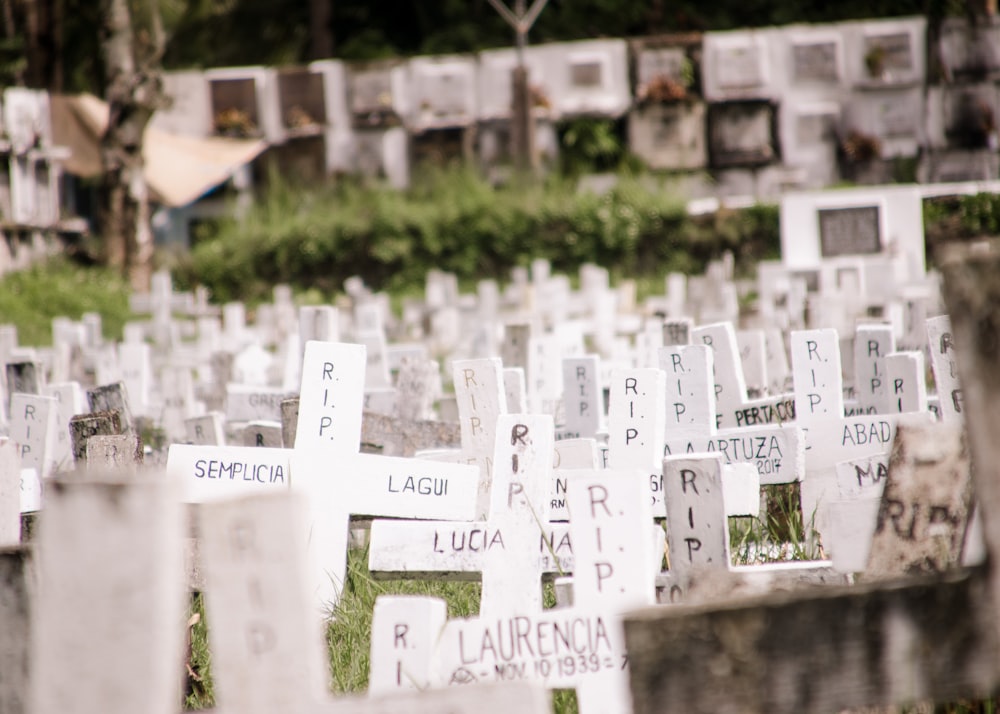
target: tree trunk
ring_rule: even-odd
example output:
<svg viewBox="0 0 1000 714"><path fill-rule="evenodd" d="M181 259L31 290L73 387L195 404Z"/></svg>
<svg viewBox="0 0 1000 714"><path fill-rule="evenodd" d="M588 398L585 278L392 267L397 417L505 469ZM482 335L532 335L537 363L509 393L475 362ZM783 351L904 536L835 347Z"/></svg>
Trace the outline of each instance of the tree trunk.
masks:
<svg viewBox="0 0 1000 714"><path fill-rule="evenodd" d="M102 52L105 64L106 98L109 108L108 126L101 143L103 169L100 220L106 262L128 276L135 290L149 290L153 249L148 200L143 174L142 148L144 131L162 96L160 62L164 45L156 0L134 0L131 8L128 0L102 0Z"/></svg>
<svg viewBox="0 0 1000 714"><path fill-rule="evenodd" d="M331 25L333 0L309 0L310 20L310 59L315 60L332 58L334 48L333 34Z"/></svg>

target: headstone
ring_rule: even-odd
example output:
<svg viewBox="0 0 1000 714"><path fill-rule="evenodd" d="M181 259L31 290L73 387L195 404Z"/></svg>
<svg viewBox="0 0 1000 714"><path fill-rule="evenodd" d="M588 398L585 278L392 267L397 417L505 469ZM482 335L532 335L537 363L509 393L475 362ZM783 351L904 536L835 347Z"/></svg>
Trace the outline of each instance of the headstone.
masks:
<svg viewBox="0 0 1000 714"><path fill-rule="evenodd" d="M941 316L926 320L928 340L934 379L939 399L939 406L942 422L960 422L963 414L963 399L961 386L958 379L957 365L955 359L951 323L949 316Z"/></svg>
<svg viewBox="0 0 1000 714"><path fill-rule="evenodd" d="M85 411L84 393L80 385L74 382L47 384L43 391L46 396L54 397L57 401L56 414L56 434L53 449L53 458L56 470L73 468L72 447L68 425L72 417Z"/></svg>
<svg viewBox="0 0 1000 714"><path fill-rule="evenodd" d="M305 552L307 536L304 503L296 496L286 493L251 497L203 506L200 512L201 554L206 582L206 615L211 625L209 633L212 656L212 671L218 704L225 710L252 713L279 710L305 714L320 700L325 689L323 642L309 606Z"/></svg>
<svg viewBox="0 0 1000 714"><path fill-rule="evenodd" d="M298 396L282 400L281 407L282 441L285 448L290 448L294 447L296 436L298 420L299 402Z"/></svg>
<svg viewBox="0 0 1000 714"><path fill-rule="evenodd" d="M41 378L39 366L33 362L14 362L6 364L6 375L8 396L16 393L39 394L41 387Z"/></svg>
<svg viewBox="0 0 1000 714"><path fill-rule="evenodd" d="M229 383L225 389L225 412L228 422L248 422L260 420L281 421L281 402L290 395L284 390L279 388Z"/></svg>
<svg viewBox="0 0 1000 714"><path fill-rule="evenodd" d="M0 619L5 624L0 630L0 710L14 714L28 714L33 711L30 700L30 693L34 672L31 663L30 647L32 639L32 623L36 620L34 611L37 602L34 557L32 549L4 547L0 552Z"/></svg>
<svg viewBox="0 0 1000 714"><path fill-rule="evenodd" d="M10 440L0 441L0 547L17 546L21 541L21 517L23 496L22 491L22 471L20 463L19 449L16 443Z"/></svg>
<svg viewBox="0 0 1000 714"><path fill-rule="evenodd" d="M659 487L663 451L666 420L663 395L665 391L665 372L656 368L639 369L613 371L609 385L610 395L608 421L609 468L616 470L640 470L649 475L650 487L654 501L654 514L663 515L662 494Z"/></svg>
<svg viewBox="0 0 1000 714"><path fill-rule="evenodd" d="M306 344L295 443L295 448L320 447L327 453L357 453L360 444L365 366L365 348L361 345L342 343L311 342Z"/></svg>
<svg viewBox="0 0 1000 714"><path fill-rule="evenodd" d="M410 595L391 596L381 595L376 600L372 616L369 694L376 695L402 690L424 690L437 680L437 658L435 648L437 637L447 620L447 603L440 598Z"/></svg>
<svg viewBox="0 0 1000 714"><path fill-rule="evenodd" d="M889 382L888 399L888 411L893 413L920 412L927 411L926 377L923 352L897 352L886 356L886 369Z"/></svg>
<svg viewBox="0 0 1000 714"><path fill-rule="evenodd" d="M262 420L250 422L244 429L243 434L243 445L251 447L263 447L279 449L283 447L282 434L282 426L280 422Z"/></svg>
<svg viewBox="0 0 1000 714"><path fill-rule="evenodd" d="M500 360L493 358L482 360L455 360L452 368L462 436L462 448L467 458L480 468L480 482L477 512L479 518L485 517L488 510L493 473L493 459L496 440L496 424L499 416L507 412L506 397L503 382L503 370Z"/></svg>
<svg viewBox="0 0 1000 714"><path fill-rule="evenodd" d="M902 423L898 426L866 572L869 577L891 577L917 573L939 573L958 566L972 507L972 480L966 442L960 427L948 424L916 425L912 427Z"/></svg>
<svg viewBox="0 0 1000 714"><path fill-rule="evenodd" d="M22 468L34 468L43 478L52 472L55 463L54 456L56 437L57 400L53 397L47 397L17 392L11 395L11 417L10 436L18 445Z"/></svg>
<svg viewBox="0 0 1000 714"><path fill-rule="evenodd" d="M854 345L855 385L856 398L861 409L867 414L869 409L874 413L885 413L889 411L889 398L891 390L886 364L886 357L895 350L895 341L891 325L862 325L857 328Z"/></svg>
<svg viewBox="0 0 1000 714"><path fill-rule="evenodd" d="M564 358L562 362L563 376L563 399L565 411L564 438L594 438L603 428L603 392L599 379L599 357L593 355L585 357Z"/></svg>
<svg viewBox="0 0 1000 714"><path fill-rule="evenodd" d="M839 418L843 416L843 395L841 387L841 368L839 343L836 331L831 329L796 331L791 334L791 347L795 392L795 411L797 420L804 424L816 418L828 417Z"/></svg>
<svg viewBox="0 0 1000 714"><path fill-rule="evenodd" d="M123 421L121 412L115 410L76 415L71 418L69 425L70 438L74 463L80 464L86 461L86 441L94 435L116 435L130 433Z"/></svg>
<svg viewBox="0 0 1000 714"><path fill-rule="evenodd" d="M31 711L43 714L133 713L174 714L179 701L183 606L182 513L169 485L160 479L131 483L53 483L46 493L46 517L41 521L38 535L40 591L32 624Z"/></svg>
<svg viewBox="0 0 1000 714"><path fill-rule="evenodd" d="M667 506L668 534L671 570L683 574L698 568L728 568L730 560L730 544L722 480L722 462L718 457L698 458L679 456L664 459L663 464L665 501Z"/></svg>
<svg viewBox="0 0 1000 714"><path fill-rule="evenodd" d="M202 416L185 419L185 428L188 442L193 445L210 446L225 446L224 415L220 412L210 412Z"/></svg>
<svg viewBox="0 0 1000 714"><path fill-rule="evenodd" d="M121 435L95 435L88 439L86 443L87 470L95 470L100 473L111 473L134 474L138 467L142 465L144 457L141 439L138 434L125 434Z"/></svg>
<svg viewBox="0 0 1000 714"><path fill-rule="evenodd" d="M121 382L98 386L87 391L87 398L90 412L94 413L108 411L117 411L120 415L122 427L128 431L135 431L135 423L133 419L125 385Z"/></svg>

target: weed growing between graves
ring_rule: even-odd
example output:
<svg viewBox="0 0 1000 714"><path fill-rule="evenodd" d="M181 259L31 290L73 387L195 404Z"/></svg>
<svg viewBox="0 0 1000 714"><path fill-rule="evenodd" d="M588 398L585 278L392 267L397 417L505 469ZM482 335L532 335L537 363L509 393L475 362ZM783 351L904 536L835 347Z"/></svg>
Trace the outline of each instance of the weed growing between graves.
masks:
<svg viewBox="0 0 1000 714"><path fill-rule="evenodd" d="M372 615L376 597L386 594L409 594L441 597L447 602L449 617L468 617L478 612L481 587L479 583L467 582L433 582L414 580L374 580L367 567L368 549L351 549L348 556L345 584L338 604L329 623L327 635L332 676L332 690L341 693L366 691L368 683Z"/></svg>
<svg viewBox="0 0 1000 714"><path fill-rule="evenodd" d="M207 624L205 618L203 595L199 593L192 598L188 623L188 647L185 653L185 682L184 705L185 710L202 710L214 706L214 691L210 668L211 657L208 646Z"/></svg>
<svg viewBox="0 0 1000 714"><path fill-rule="evenodd" d="M62 315L78 321L87 312L99 313L102 317L103 332L106 338L120 338L124 324L130 317L128 299L129 289L126 281L113 271L77 265L66 259L56 258L26 270L11 273L0 279L0 312L4 322L17 325L19 344L43 346L52 345L52 318Z"/></svg>
<svg viewBox="0 0 1000 714"><path fill-rule="evenodd" d="M767 506L763 516L733 517L729 519L732 562L736 564L756 564L770 562L796 560L815 560L823 557L813 525L814 513L804 519L801 509L799 483L761 487Z"/></svg>

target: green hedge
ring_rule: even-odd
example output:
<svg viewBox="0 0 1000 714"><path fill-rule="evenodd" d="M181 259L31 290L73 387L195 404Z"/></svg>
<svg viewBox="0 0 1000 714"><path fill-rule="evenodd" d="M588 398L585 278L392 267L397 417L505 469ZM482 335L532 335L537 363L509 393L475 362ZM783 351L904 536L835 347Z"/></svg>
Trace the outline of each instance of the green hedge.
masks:
<svg viewBox="0 0 1000 714"><path fill-rule="evenodd" d="M345 277L360 275L372 288L399 291L420 287L429 268L455 272L463 281L487 277L506 278L511 268L541 257L549 259L557 271L574 272L582 263L595 262L614 269L618 276L651 277L673 270L696 272L728 249L734 252L741 267L779 254L778 211L771 206L695 219L685 216L682 204L666 193L651 190L630 179L623 179L613 191L601 196L577 191L570 182L518 182L496 189L468 172L452 172L421 177L409 193L348 183L305 191L282 185L271 189L242 222L223 221L211 236L199 242L178 274L182 282L208 285L216 300L264 298L276 282L331 294L341 289Z"/></svg>

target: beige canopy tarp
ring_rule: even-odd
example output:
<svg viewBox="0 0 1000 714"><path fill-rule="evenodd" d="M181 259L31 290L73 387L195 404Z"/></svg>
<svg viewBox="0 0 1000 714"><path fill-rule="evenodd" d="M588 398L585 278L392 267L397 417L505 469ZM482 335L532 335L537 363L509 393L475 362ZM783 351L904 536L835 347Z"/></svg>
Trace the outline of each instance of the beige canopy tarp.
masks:
<svg viewBox="0 0 1000 714"><path fill-rule="evenodd" d="M250 162L267 148L267 143L261 140L185 137L148 127L144 135L143 154L145 162L144 173L151 200L172 207L188 205L229 178L242 166ZM68 147L73 154L63 164L67 172L80 177L93 177L101 174L100 141L108 122L108 108L105 102L90 94L75 95L52 95L50 99L54 145Z"/></svg>

